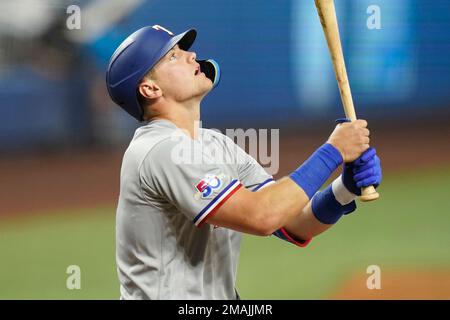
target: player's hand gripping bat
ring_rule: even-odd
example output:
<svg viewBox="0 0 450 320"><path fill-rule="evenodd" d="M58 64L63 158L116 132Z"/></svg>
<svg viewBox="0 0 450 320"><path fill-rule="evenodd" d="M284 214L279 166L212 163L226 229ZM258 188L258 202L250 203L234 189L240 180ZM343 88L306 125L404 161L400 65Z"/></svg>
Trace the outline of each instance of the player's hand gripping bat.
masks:
<svg viewBox="0 0 450 320"><path fill-rule="evenodd" d="M356 115L354 107L346 70L340 38L335 8L334 4L334 0L315 0L315 3L322 27L326 38L334 69L346 117L352 121L356 120ZM362 189L362 193L360 197L360 201L370 201L378 199L379 195L373 186L369 186Z"/></svg>

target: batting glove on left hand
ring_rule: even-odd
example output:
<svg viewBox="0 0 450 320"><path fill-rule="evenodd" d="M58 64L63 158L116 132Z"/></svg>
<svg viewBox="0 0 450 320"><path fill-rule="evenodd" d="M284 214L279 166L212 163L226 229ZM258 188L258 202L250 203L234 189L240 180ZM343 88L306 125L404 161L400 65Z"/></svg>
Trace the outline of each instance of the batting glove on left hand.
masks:
<svg viewBox="0 0 450 320"><path fill-rule="evenodd" d="M377 156L375 148L371 147L363 153L358 159L350 163L345 163L343 168L342 179L344 186L351 192L356 195L361 196L361 187L366 187L372 185L376 188L381 183L382 177L382 172L380 158Z"/></svg>

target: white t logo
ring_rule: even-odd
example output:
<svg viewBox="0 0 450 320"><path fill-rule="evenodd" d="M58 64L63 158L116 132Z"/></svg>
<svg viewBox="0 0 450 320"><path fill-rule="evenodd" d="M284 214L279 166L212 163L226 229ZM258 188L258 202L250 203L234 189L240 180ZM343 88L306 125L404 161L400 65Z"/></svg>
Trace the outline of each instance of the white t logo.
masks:
<svg viewBox="0 0 450 320"><path fill-rule="evenodd" d="M159 25L155 25L153 26L152 27L152 28L159 31L160 30L162 30L168 33L169 35L174 36L174 34L170 31L163 27Z"/></svg>

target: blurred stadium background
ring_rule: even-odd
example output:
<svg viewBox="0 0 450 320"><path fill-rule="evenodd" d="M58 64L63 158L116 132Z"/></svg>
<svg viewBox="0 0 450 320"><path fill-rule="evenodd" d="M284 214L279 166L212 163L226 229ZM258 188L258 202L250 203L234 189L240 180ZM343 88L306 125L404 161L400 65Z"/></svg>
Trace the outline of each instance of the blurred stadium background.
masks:
<svg viewBox="0 0 450 320"><path fill-rule="evenodd" d="M340 100L325 42L312 0L248 1L171 0L131 1L1 0L0 7L0 173L0 299L117 299L119 295L114 253L114 224L121 156L138 124L109 100L104 83L105 68L114 48L130 33L141 26L159 24L179 33L192 26L198 28L199 36L193 48L199 57L213 58L220 62L223 73L221 84L202 104L203 127L220 128L280 128L280 177L290 172L324 141L334 125L334 119L343 116ZM380 201L359 205L358 212L346 217L330 231L314 239L307 249L299 249L273 238L244 237L237 287L244 299L374 299L423 298L450 299L450 128L450 3L445 0L336 0L344 51L358 115L369 120L373 144L380 154L385 169ZM382 290L366 289L366 268L378 264L382 273ZM81 290L66 289L67 269L71 264L81 267ZM81 29L67 30L67 20L72 16L66 10L71 4L81 7ZM372 14L366 10L371 5L379 6L381 15L381 29L368 29L367 20Z"/></svg>

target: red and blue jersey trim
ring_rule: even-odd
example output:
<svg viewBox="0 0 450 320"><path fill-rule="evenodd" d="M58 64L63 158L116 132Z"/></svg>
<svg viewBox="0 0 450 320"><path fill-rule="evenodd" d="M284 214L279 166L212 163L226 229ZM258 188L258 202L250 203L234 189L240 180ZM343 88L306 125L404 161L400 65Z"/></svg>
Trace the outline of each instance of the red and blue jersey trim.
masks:
<svg viewBox="0 0 450 320"><path fill-rule="evenodd" d="M227 199L231 197L242 185L237 179L234 179L206 206L202 210L194 219L193 221L196 226L199 227L210 217L225 203Z"/></svg>
<svg viewBox="0 0 450 320"><path fill-rule="evenodd" d="M273 177L269 178L261 183L251 190L253 192L257 191L265 186L266 186L271 183L276 181L272 178Z"/></svg>

